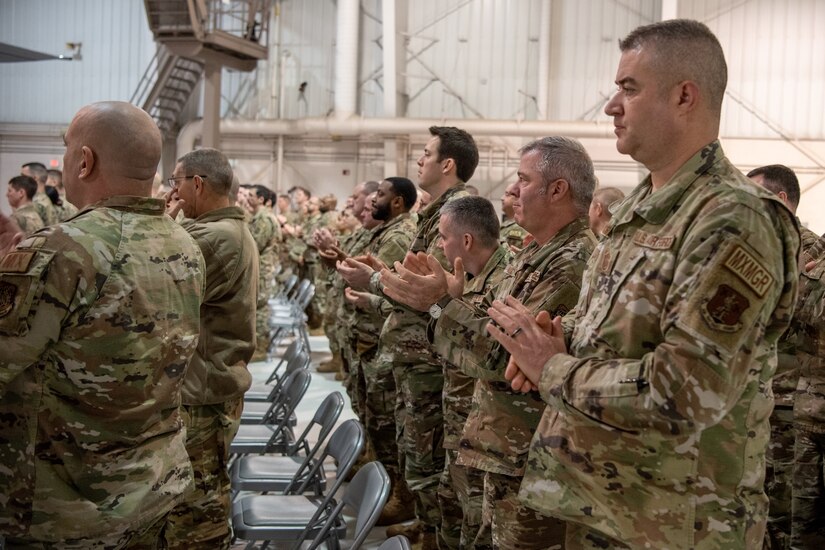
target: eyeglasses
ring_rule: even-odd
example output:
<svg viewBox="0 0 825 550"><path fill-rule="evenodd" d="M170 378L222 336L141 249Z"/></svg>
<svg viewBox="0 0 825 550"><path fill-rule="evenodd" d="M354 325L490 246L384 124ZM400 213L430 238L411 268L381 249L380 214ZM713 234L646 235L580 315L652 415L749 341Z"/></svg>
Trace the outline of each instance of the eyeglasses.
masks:
<svg viewBox="0 0 825 550"><path fill-rule="evenodd" d="M205 175L193 175L191 176L185 176L171 177L167 179L167 183L173 190L178 188L179 185L178 180L182 180L191 179L195 177L200 177L201 179L205 179L208 177Z"/></svg>

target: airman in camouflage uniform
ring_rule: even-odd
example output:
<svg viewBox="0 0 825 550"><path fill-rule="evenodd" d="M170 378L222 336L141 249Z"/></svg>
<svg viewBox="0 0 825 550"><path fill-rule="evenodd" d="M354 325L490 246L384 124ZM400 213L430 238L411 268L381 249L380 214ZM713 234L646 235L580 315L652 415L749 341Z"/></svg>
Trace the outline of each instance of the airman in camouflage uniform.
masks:
<svg viewBox="0 0 825 550"><path fill-rule="evenodd" d="M512 251L517 251L524 247L524 239L528 233L517 223L513 217L513 204L516 199L518 182L514 182L507 185L504 193L501 198L501 203L504 220L500 228L500 237L501 243L505 245Z"/></svg>
<svg viewBox="0 0 825 550"><path fill-rule="evenodd" d="M564 524L547 515L539 514L517 502L517 493L524 469L529 442L544 409L544 404L536 392L524 395L510 389L503 376L509 355L485 332L489 319L485 309L461 301L453 301L447 306L435 332L435 349L476 379L472 408L460 439L457 464L485 472L482 525L474 543L476 547L514 548L546 548L564 544ZM512 295L522 300L534 316L539 310L561 315L572 309L578 299L581 277L596 242L584 219L595 185L592 161L578 142L562 138L545 138L528 144L522 151L518 186L514 188L516 220L537 239L520 251L504 270L503 281L485 297L486 304ZM564 188L564 200L550 201L549 187Z"/></svg>
<svg viewBox="0 0 825 550"><path fill-rule="evenodd" d="M249 230L256 244L259 262L258 271L259 275L258 282L256 317L256 339L257 343L255 353L256 360L265 358L269 342L269 309L268 302L274 291L274 282L275 272L278 265L278 244L281 239L280 226L264 204L267 194L267 190L261 186L253 186L249 189L248 204L248 209L252 216L249 222Z"/></svg>
<svg viewBox="0 0 825 550"><path fill-rule="evenodd" d="M825 380L825 258L820 257L812 267L801 273L798 301L790 331L796 347L795 357L801 374L795 399L793 412L796 437L792 475L793 486L790 548L821 548L825 542L825 526L823 522L825 491L822 472L825 461Z"/></svg>
<svg viewBox="0 0 825 550"><path fill-rule="evenodd" d="M126 103L106 102L81 108L65 133L66 153L64 157L67 193L83 210L70 221L47 228L24 241L0 261L0 438L0 533L6 536L6 548L75 548L80 549L157 548L165 516L192 486L192 473L184 446L185 434L178 411L183 374L197 344L204 271L203 257L193 239L164 213L164 201L148 198L161 149L161 135L150 116ZM0 233L7 237L5 218ZM128 171L119 163L128 158Z"/></svg>
<svg viewBox="0 0 825 550"><path fill-rule="evenodd" d="M751 184L726 158L716 137L726 78L724 55L717 39L705 25L696 21L669 20L638 28L620 43L623 52L616 79L619 89L604 108L617 127L617 149L650 167L651 173L617 209L588 266L570 332L557 320L535 319L516 304L509 308L496 303L491 313L503 329L490 331L513 355L507 373L516 388L536 386L549 406L533 439L520 497L530 506L568 521L567 547L741 549L762 547L768 504L763 488L772 396L769 383L776 367L776 343L790 321L797 287L799 238L794 217L779 200Z"/></svg>
<svg viewBox="0 0 825 550"><path fill-rule="evenodd" d="M32 199L33 203L45 226L53 225L59 221L56 209L51 201L45 193L45 188L48 177L48 173L46 168L42 163L36 162L32 162L22 166L21 171L21 175L26 175L33 178L37 183L37 190Z"/></svg>
<svg viewBox="0 0 825 550"><path fill-rule="evenodd" d="M169 549L229 549L231 537L230 516L230 481L227 469L229 446L239 426L244 394L251 384L251 376L246 367L255 349L255 324L253 316L256 306L258 275L257 245L247 227L244 210L230 203L229 192L232 181L232 172L228 159L216 149L203 148L189 153L179 159L171 179L175 182L170 198L170 215L175 216L174 206L179 205L186 217L182 225L194 238L203 253L206 267L206 286L201 310L200 337L196 351L186 371L181 393L182 399L181 413L186 427L186 446L197 483L195 487L169 515L165 531L165 538Z"/></svg>
<svg viewBox="0 0 825 550"><path fill-rule="evenodd" d="M799 380L800 371L796 348L798 325L792 320L792 325L778 343L778 365L772 384L774 399L774 408L770 416L771 434L766 456L765 490L769 500L769 513L766 534L765 547L771 550L790 549L792 496L795 434L794 429L794 396ZM797 177L791 169L781 165L768 165L751 170L747 175L753 182L779 197L792 212L796 213L800 198L800 190ZM809 251L820 238L814 233L800 225L801 248L800 267L803 272L800 276L800 286L808 280L804 270L805 264L812 260ZM797 302L795 317L804 303Z"/></svg>
<svg viewBox="0 0 825 550"><path fill-rule="evenodd" d="M399 393L396 408L397 431L404 438L398 449L404 456L405 478L410 489L416 496L416 515L422 530L424 550L437 547L436 532L440 519L437 491L440 476L444 466L442 396L444 383L442 362L431 348L426 332L429 319L428 315L400 306L395 307L382 328L376 365L391 365ZM471 136L462 130L449 127L430 127L431 136L419 161L419 186L430 194L434 200L419 214L417 229L410 251L432 254L447 268L445 256L438 247L438 224L441 206L448 201L466 195L463 183L471 178L478 161L478 150ZM371 291L377 295L381 294L380 273L376 272L371 280Z"/></svg>
<svg viewBox="0 0 825 550"><path fill-rule="evenodd" d="M449 202L442 207L439 225L440 245L449 263L454 265L454 273L448 276L437 262L421 255L407 260L407 266L415 265L414 273L398 269L403 279L385 277L385 292L395 299L416 309L430 309L432 300L438 300L430 312L432 318L429 334L455 333L463 328L442 309L451 299L460 299L474 307L485 309L491 304L486 301L503 280L505 266L511 258L509 250L499 243L499 225L494 208L488 200L478 197L462 197ZM461 351L450 350L444 368L445 384L443 398L445 426L444 446L446 451L445 467L440 480L438 493L442 519L439 535L439 548L484 548L476 538L481 525L484 472L456 464L460 438L471 408L475 378L462 371L460 366L448 361L452 357L461 357Z"/></svg>
<svg viewBox="0 0 825 550"><path fill-rule="evenodd" d="M384 465L390 478L394 496L400 497L404 482L404 474L400 471L394 411L396 404L397 389L391 365L376 361L380 334L387 317L392 309L391 304L379 295L368 306L355 309L352 338L348 347L351 385L359 401L363 403L368 440L376 459ZM391 177L382 181L370 206L373 219L384 222L373 229L370 241L365 250L367 254L388 266L403 260L416 229L416 217L410 211L417 199L415 185L407 178ZM367 287L372 270L363 268L360 279L350 266L352 262L344 262L338 270L354 290L361 290Z"/></svg>
<svg viewBox="0 0 825 550"><path fill-rule="evenodd" d="M610 208L612 205L619 202L625 198L624 194L620 189L613 187L600 187L595 192L588 211L589 225L592 232L598 237L602 235L612 216Z"/></svg>
<svg viewBox="0 0 825 550"><path fill-rule="evenodd" d="M13 210L11 218L16 222L23 234L27 236L44 227L43 221L31 201L37 188L37 184L31 177L22 175L14 177L8 182L6 195L9 203Z"/></svg>

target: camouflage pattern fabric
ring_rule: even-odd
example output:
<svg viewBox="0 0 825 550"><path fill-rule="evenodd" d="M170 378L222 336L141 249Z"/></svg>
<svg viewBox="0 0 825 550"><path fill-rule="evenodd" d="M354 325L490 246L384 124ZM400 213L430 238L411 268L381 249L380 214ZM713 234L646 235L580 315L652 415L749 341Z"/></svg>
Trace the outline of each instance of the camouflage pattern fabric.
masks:
<svg viewBox="0 0 825 550"><path fill-rule="evenodd" d="M485 472L456 464L458 452L452 449L445 449L445 467L439 482L438 497L442 520L438 535L438 545L440 550L457 549L465 549L484 550L492 548L492 543L489 539L489 533L479 536L482 525L482 510Z"/></svg>
<svg viewBox="0 0 825 550"><path fill-rule="evenodd" d="M239 207L231 206L210 211L193 220L186 220L182 225L192 236L202 250L206 267L206 288L201 309L200 342L186 372L182 388L182 403L188 405L218 404L241 397L251 384L251 376L246 367L254 351L255 331L253 315L256 303L258 275L258 255L255 242L246 225L243 212Z"/></svg>
<svg viewBox="0 0 825 550"><path fill-rule="evenodd" d="M183 224L202 250L206 268L206 288L201 310L201 326L198 346L186 372L182 388L182 414L187 431L186 445L195 478L195 490L186 494L185 500L170 513L165 533L170 548L227 548L231 537L229 476L227 472L228 448L240 422L244 392L251 386L251 376L246 367L255 350L255 330L253 314L256 308L258 256L256 244L247 227L243 209L234 206L213 210Z"/></svg>
<svg viewBox="0 0 825 550"><path fill-rule="evenodd" d="M794 452L791 530L791 547L796 548L819 548L825 545L825 525L822 518L825 514L825 483L823 479L823 470L825 463L825 258L821 257L811 270L801 274L799 296L791 330L796 338L796 357L800 367L800 378L794 404L794 425L796 437Z"/></svg>
<svg viewBox="0 0 825 550"><path fill-rule="evenodd" d="M472 406L475 379L465 373L457 366L447 361L444 367L444 384L443 403L445 429L444 446L447 451L447 459L439 484L439 501L441 509L442 521L439 533L440 547L449 548L469 548L481 526L481 508L483 492L483 475L481 471L456 464L459 441ZM475 276L465 282L462 300L482 310L489 307L492 291L502 283L505 267L513 257L502 245L491 255L483 269ZM449 322L446 318L442 327L449 326Z"/></svg>
<svg viewBox="0 0 825 550"><path fill-rule="evenodd" d="M506 489L516 486L523 473L530 440L545 407L538 393L523 394L512 390L503 375L509 356L486 332L487 318L486 308L472 303L452 301L445 309L436 329L435 349L476 380L472 408L461 435L458 464L501 475L491 478L491 487L485 489L484 506L488 511L498 504L486 500L493 494L509 512L498 516L488 513L482 515L481 540L491 539L494 546L497 540L519 541L522 536L527 538L517 544L532 545L539 539L550 545L563 542L563 529L557 520L527 509L516 500L517 493L507 494ZM522 249L504 269L502 281L491 290L481 305L510 296L516 297L535 313L545 309L553 316L563 314L573 308L579 296L581 276L595 244L595 239L585 219L577 219L563 228L542 247L536 241Z"/></svg>
<svg viewBox="0 0 825 550"><path fill-rule="evenodd" d="M8 538L4 541L0 535L0 548L7 550L156 550L165 548L165 544L162 531L165 526L165 518L161 518L154 523L142 529L109 536L102 536L94 540L84 539L70 539L57 542L37 542L16 538Z"/></svg>
<svg viewBox="0 0 825 550"><path fill-rule="evenodd" d="M192 486L192 474L184 444L185 436L178 411L183 374L198 342L201 297L204 289L204 260L190 235L167 216L163 200L118 196L90 205L70 221L47 228L24 241L0 262L0 440L5 442L0 448L0 533L33 543L83 539L85 547L111 547L108 541L133 538L163 518Z"/></svg>
<svg viewBox="0 0 825 550"><path fill-rule="evenodd" d="M43 192L37 191L33 197L33 204L37 211L43 221L44 226L51 226L59 222L57 212L53 204L46 194Z"/></svg>
<svg viewBox="0 0 825 550"><path fill-rule="evenodd" d="M275 271L278 264L278 244L281 239L280 226L276 220L265 207L260 207L249 221L249 231L252 236L258 253L257 302L255 319L256 343L256 349L259 355L265 355L269 344L269 310L268 301L274 293L274 283Z"/></svg>
<svg viewBox="0 0 825 550"><path fill-rule="evenodd" d="M770 418L771 435L766 454L766 466L765 491L769 499L769 510L765 546L770 550L790 549L791 525L791 510L795 437L793 417L794 396L800 377L800 363L797 358L797 341L805 338L804 334L806 326L792 319L790 327L779 340L777 347L777 369L772 382L774 405ZM810 278L804 273L804 265L813 259L810 252L819 239L818 235L800 226L801 245L800 260L800 290ZM800 312L805 315L804 293L800 292L795 309L794 317Z"/></svg>
<svg viewBox="0 0 825 550"><path fill-rule="evenodd" d="M503 245L520 249L524 246L523 242L528 233L522 227L518 225L514 219L511 218L506 220L501 224L500 231L500 241Z"/></svg>
<svg viewBox="0 0 825 550"><path fill-rule="evenodd" d="M790 322L797 286L798 231L792 214L775 197L752 184L726 158L715 140L686 162L664 186L654 192L647 177L617 209L588 266L575 316L570 351L550 358L542 373L539 390L549 406L534 436L520 498L532 508L584 526L568 534L568 545L585 547L587 537L600 535L635 548L760 548L768 512L763 487L772 397L769 384L776 367L775 344Z"/></svg>
<svg viewBox="0 0 825 550"><path fill-rule="evenodd" d="M62 196L62 204L58 206L59 205L54 205L56 210L58 219L60 222L65 221L78 213L78 209L74 205L70 203Z"/></svg>
<svg viewBox="0 0 825 550"><path fill-rule="evenodd" d="M29 203L18 208L12 213L11 217L18 225L23 233L27 236L44 227L44 224L41 217L33 203Z"/></svg>
<svg viewBox="0 0 825 550"><path fill-rule="evenodd" d="M185 502L177 506L169 513L164 534L168 549L193 550L227 550L230 546L232 533L230 523L231 504L230 499L231 489L228 471L229 447L238 429L244 400L240 397L219 404L209 405L181 406L181 413L186 429L186 447L194 473L194 490L187 493Z"/></svg>
<svg viewBox="0 0 825 550"><path fill-rule="evenodd" d="M350 374L362 394L367 437L376 457L386 468L391 480L403 480L403 474L400 470L396 437L395 404L397 389L391 368L385 364L377 364L375 359L378 349L378 341L381 330L390 310L389 303L377 296L372 308L364 310L356 309L355 322L352 326L354 347L358 357L350 366ZM410 245L416 229L416 215L404 212L372 230L372 236L365 251L391 267L396 261L402 261Z"/></svg>
<svg viewBox="0 0 825 550"><path fill-rule="evenodd" d="M416 499L416 516L423 524L426 531L434 532L441 520L437 497L439 479L444 467L442 395L444 383L442 362L432 350L427 335L429 315L400 306L393 308L382 329L376 366L383 371L390 365L399 394L396 405L396 424L399 436L404 437L398 451L405 456L399 459L405 463L405 478ZM433 254L446 269L451 269L439 247L438 228L441 208L447 201L469 195L461 183L449 189L420 213L416 232L409 251ZM373 278L373 294L381 295L380 282Z"/></svg>

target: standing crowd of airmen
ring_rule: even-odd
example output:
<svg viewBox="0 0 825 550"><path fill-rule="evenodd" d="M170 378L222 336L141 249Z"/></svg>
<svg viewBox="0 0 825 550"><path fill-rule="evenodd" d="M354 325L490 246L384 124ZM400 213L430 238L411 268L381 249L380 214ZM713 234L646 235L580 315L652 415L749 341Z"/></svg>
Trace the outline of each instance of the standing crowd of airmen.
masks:
<svg viewBox="0 0 825 550"><path fill-rule="evenodd" d="M467 190L480 158L473 137L459 128L434 126L418 163L418 187L404 176L358 184L340 215L334 197L314 197L303 187L277 197L263 185L239 185L224 154L204 148L179 158L165 198L150 198L162 140L151 118L128 103L96 103L79 111L65 134L64 192L49 200L46 167L32 163L8 184L13 218L0 217L0 528L7 548L226 548L230 546L228 452L251 380L246 365L268 353L268 301L288 273L308 278L317 285L308 323L326 332L334 358L323 367L340 373L368 440L367 459L383 463L393 488L378 523L420 542L422 549L623 548L690 549L819 548L825 540L825 438L825 240L801 226L795 217L800 187L792 171L776 164L742 174L726 157L717 138L728 69L719 42L705 25L676 19L640 27L622 40L616 92L604 108L614 123L618 148L651 172L626 198L617 188L598 188L592 161L579 141L561 136L538 139L521 148L518 176L502 196L503 224L489 201Z"/></svg>

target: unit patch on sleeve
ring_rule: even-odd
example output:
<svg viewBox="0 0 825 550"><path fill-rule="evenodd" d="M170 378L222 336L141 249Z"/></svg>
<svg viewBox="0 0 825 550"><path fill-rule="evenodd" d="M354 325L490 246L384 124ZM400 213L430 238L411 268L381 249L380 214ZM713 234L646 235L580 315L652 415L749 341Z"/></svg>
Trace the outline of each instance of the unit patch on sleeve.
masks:
<svg viewBox="0 0 825 550"><path fill-rule="evenodd" d="M743 314L750 306L750 302L740 293L728 285L720 283L713 296L705 300L702 305L702 314L709 325L721 331L728 332L736 332L742 327L740 320Z"/></svg>
<svg viewBox="0 0 825 550"><path fill-rule="evenodd" d="M0 317L5 317L14 307L14 300L17 295L17 287L10 283L4 281L0 281Z"/></svg>

